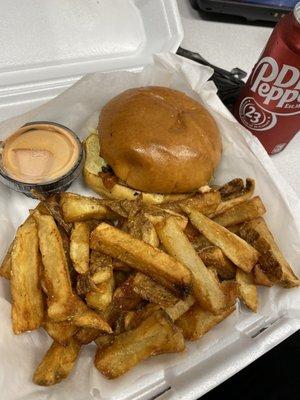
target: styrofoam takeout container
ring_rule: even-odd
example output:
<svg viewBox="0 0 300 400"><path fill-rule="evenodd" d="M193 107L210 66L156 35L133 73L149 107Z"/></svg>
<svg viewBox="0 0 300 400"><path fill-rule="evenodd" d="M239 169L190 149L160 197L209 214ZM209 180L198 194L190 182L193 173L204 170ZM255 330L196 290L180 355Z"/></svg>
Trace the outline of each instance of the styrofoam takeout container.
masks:
<svg viewBox="0 0 300 400"><path fill-rule="evenodd" d="M22 113L43 103L62 91L87 72L138 68L150 62L154 53L176 50L182 38L182 30L175 0L52 0L47 2L38 0L1 0L0 27L1 54L0 63L0 120ZM187 343L187 352L183 354L165 355L147 361L137 367L142 374L139 379L134 379L136 370L113 382L107 381L94 369L89 378L89 383L103 378L102 394L98 389L83 395L85 389L76 385L80 379L80 368L85 359L92 363L90 346L84 348L73 376L55 387L55 394L49 394L52 388L37 388L34 394L24 392L21 379L31 380L31 375L24 377L17 373L11 378L12 384L19 388L20 399L67 399L76 386L76 390L72 399L120 399L127 400L170 399L183 400L196 399L237 372L299 329L299 319L291 312L280 313L267 317L260 313L256 315L243 309L234 330L231 321L237 317L233 314L196 343ZM6 353L0 355L1 363L9 362L9 354L28 351L25 344L29 344L28 358L36 365L39 357L45 350L43 332L34 332L21 335L14 340L14 347L2 349ZM1 322L2 338L5 343L11 343L5 335L11 335L10 306L6 301L1 307L4 318ZM19 197L15 201L12 195L10 211L6 214L5 206L0 201L0 216L8 220L18 206L23 215L28 206ZM32 343L39 349L39 356L29 353ZM0 246L1 254L11 238L5 238L4 245L1 237ZM18 360L19 369L25 360ZM0 374L0 384L6 382ZM85 88L85 81L78 84ZM69 107L77 107L72 101ZM14 225L20 223L15 217ZM269 171L273 168L270 161ZM263 186L258 192L263 193ZM277 182L282 178L276 176ZM204 73L211 74L204 69Z"/></svg>

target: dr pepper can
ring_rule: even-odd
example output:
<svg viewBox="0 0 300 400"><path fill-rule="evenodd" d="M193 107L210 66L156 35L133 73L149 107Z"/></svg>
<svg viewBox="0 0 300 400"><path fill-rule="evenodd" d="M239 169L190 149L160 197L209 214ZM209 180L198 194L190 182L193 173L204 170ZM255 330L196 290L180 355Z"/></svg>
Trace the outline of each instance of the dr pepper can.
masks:
<svg viewBox="0 0 300 400"><path fill-rule="evenodd" d="M239 122L255 135L263 145L269 154L275 154L282 151L300 129L300 3L297 3L293 11L282 18L277 24L259 60L255 66L235 106L234 113Z"/></svg>

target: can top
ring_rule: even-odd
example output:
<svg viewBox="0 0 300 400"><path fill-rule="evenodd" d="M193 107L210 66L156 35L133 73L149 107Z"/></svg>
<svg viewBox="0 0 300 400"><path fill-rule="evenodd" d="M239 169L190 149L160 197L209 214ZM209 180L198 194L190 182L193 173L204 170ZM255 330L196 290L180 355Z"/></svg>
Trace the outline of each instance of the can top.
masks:
<svg viewBox="0 0 300 400"><path fill-rule="evenodd" d="M294 10L294 14L295 18L300 25L300 2L298 2L295 6Z"/></svg>

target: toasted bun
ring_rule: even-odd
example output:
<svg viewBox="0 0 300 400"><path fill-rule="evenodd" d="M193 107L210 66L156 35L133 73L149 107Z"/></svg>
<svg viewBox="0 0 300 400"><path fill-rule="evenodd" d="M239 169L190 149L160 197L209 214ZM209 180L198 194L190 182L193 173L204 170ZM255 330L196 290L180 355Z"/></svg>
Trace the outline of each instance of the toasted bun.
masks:
<svg viewBox="0 0 300 400"><path fill-rule="evenodd" d="M163 87L143 87L128 90L115 97L104 106L101 112L98 128L100 137L100 148L101 156L112 168L114 172L127 186L141 191L161 193L183 193L190 192L208 183L212 177L221 156L222 146L218 128L213 118L203 106L183 93L175 90Z"/></svg>

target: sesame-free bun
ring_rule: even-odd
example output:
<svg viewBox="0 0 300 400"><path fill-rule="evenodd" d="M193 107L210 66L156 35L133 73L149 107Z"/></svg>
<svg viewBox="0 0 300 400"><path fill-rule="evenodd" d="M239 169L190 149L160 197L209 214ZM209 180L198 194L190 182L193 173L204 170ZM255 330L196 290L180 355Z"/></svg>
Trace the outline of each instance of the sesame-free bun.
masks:
<svg viewBox="0 0 300 400"><path fill-rule="evenodd" d="M157 87L153 86L130 89L116 96L105 105L101 111L98 128L100 141L100 155L112 168L116 176L129 187L140 191L160 193L187 193L207 184L211 179L218 164L221 156L222 147L220 135L216 122L207 110L198 102L179 91L164 87Z"/></svg>

